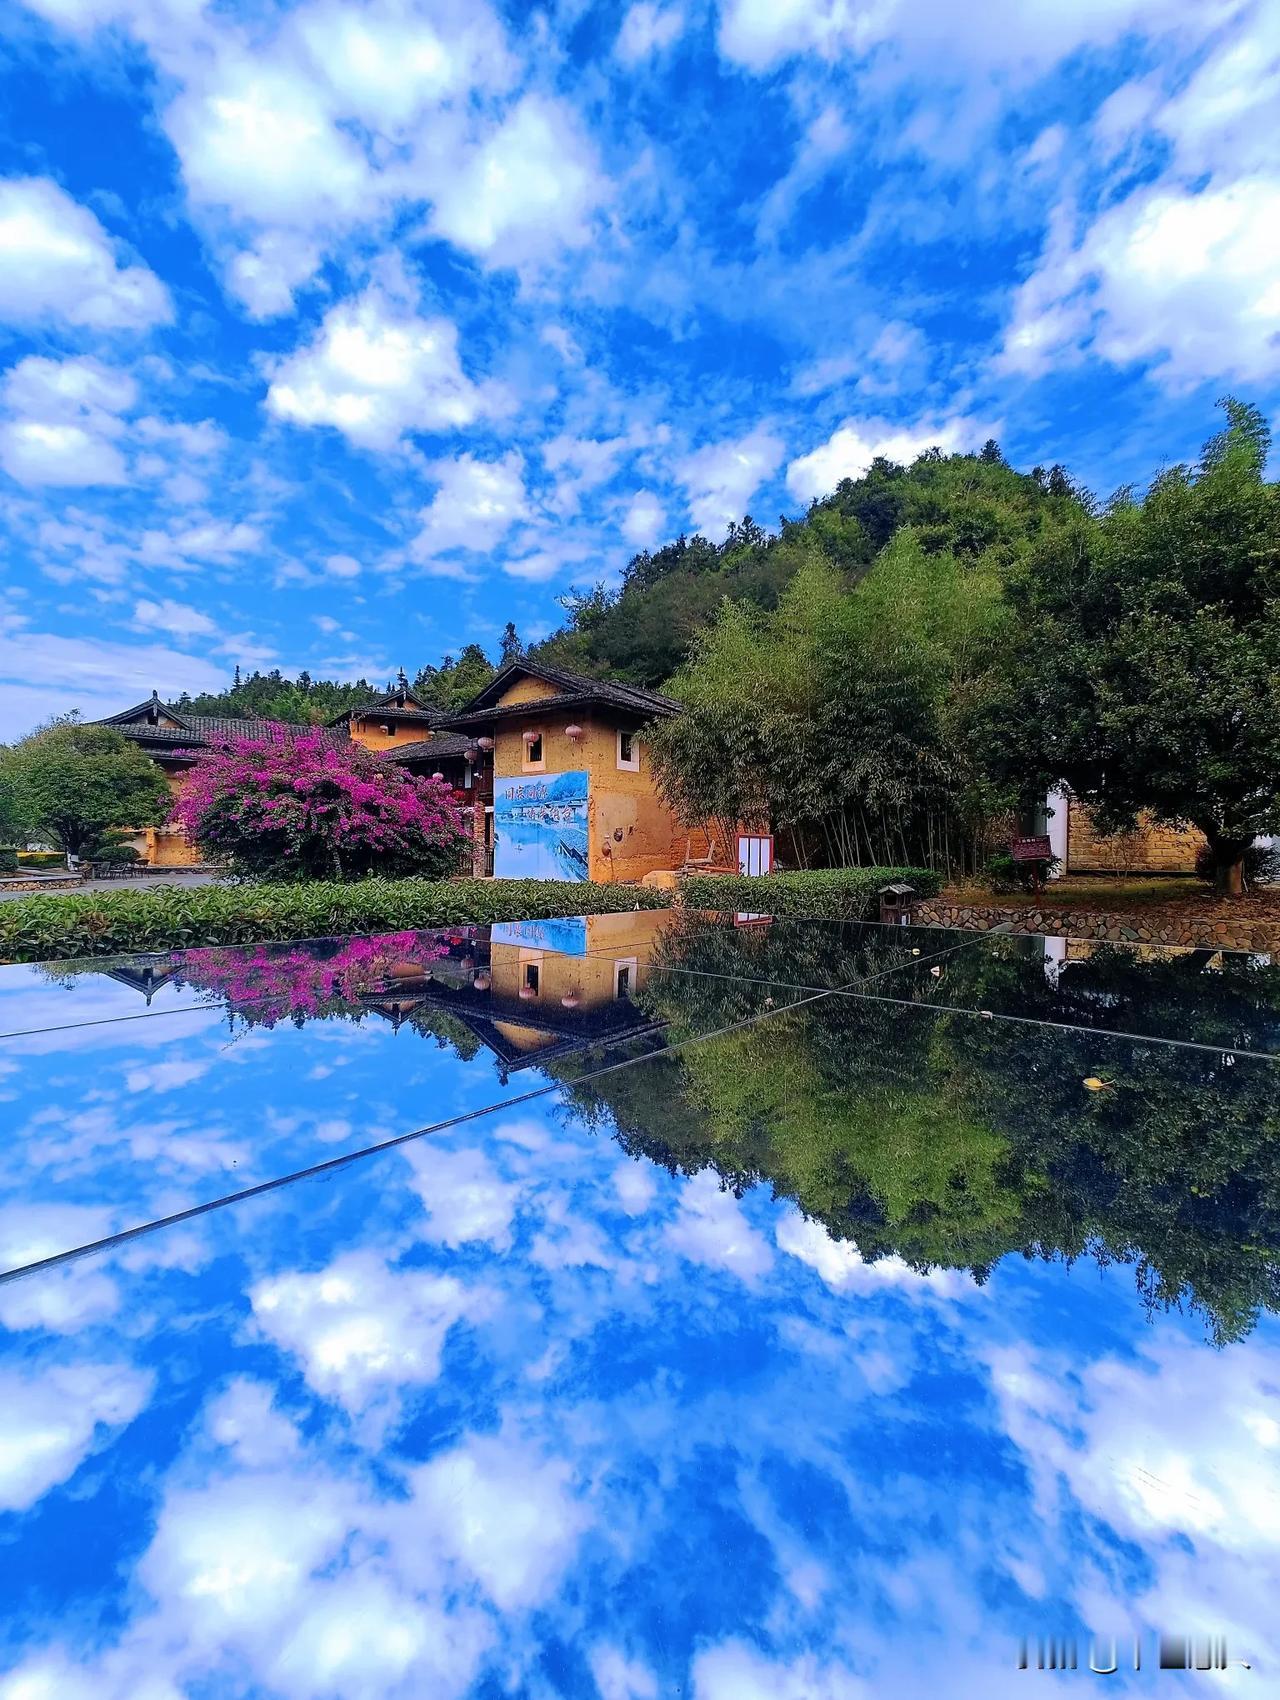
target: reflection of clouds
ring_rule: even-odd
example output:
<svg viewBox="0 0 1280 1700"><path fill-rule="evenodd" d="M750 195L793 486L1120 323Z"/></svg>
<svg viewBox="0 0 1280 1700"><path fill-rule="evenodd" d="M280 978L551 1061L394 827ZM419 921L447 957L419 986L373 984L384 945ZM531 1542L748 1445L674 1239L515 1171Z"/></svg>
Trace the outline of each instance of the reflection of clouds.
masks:
<svg viewBox="0 0 1280 1700"><path fill-rule="evenodd" d="M666 1230L666 1244L688 1261L733 1273L749 1284L771 1270L774 1258L764 1237L749 1225L736 1198L721 1187L713 1171L704 1170L689 1179L682 1188L677 1215Z"/></svg>
<svg viewBox="0 0 1280 1700"><path fill-rule="evenodd" d="M557 1585L587 1524L586 1510L571 1492L571 1470L565 1462L540 1456L531 1446L504 1438L475 1436L412 1473L412 1517L431 1532L433 1543L479 1583L501 1611L527 1609L544 1601Z"/></svg>
<svg viewBox="0 0 1280 1700"><path fill-rule="evenodd" d="M442 1347L450 1327L463 1317L483 1315L490 1306L489 1295L468 1290L458 1279L419 1268L393 1269L373 1251L345 1253L324 1269L311 1273L291 1273L267 1278L254 1286L248 1295L259 1327L280 1347L299 1358L308 1384L323 1397L335 1397L350 1411L359 1412L393 1390L434 1381L439 1374Z"/></svg>
<svg viewBox="0 0 1280 1700"><path fill-rule="evenodd" d="M0 1373L0 1509L24 1510L36 1504L51 1488L68 1480L96 1447L106 1442L108 1432L131 1422L149 1398L152 1378L121 1363L85 1363L45 1367L37 1380L15 1371Z"/></svg>
<svg viewBox="0 0 1280 1700"><path fill-rule="evenodd" d="M484 1154L471 1148L453 1152L436 1143L406 1147L403 1153L413 1172L412 1186L429 1215L429 1223L418 1231L424 1239L452 1248L475 1242L485 1242L503 1251L511 1245L511 1225L519 1195L519 1187L502 1181L494 1165Z"/></svg>
<svg viewBox="0 0 1280 1700"><path fill-rule="evenodd" d="M125 1078L126 1089L131 1093L149 1092L160 1093L176 1090L193 1084L204 1076L212 1065L212 1058L197 1060L188 1058L172 1060L128 1069Z"/></svg>
<svg viewBox="0 0 1280 1700"><path fill-rule="evenodd" d="M1280 1521L1280 1430L1275 1422L1280 1376L1275 1354L1250 1340L1209 1359L1202 1346L1169 1333L1143 1341L1140 1357L1069 1361L1057 1352L1010 1346L990 1353L992 1383L1007 1431L1025 1459L1043 1527L1065 1542L1071 1519L1082 1511L1145 1554L1140 1574L1135 1578L1100 1558L1084 1568L1077 1582L1082 1606L1091 1622L1109 1629L1138 1615L1153 1628L1211 1627L1236 1645L1234 1650L1271 1663L1280 1653L1274 1625L1275 1559Z"/></svg>
<svg viewBox="0 0 1280 1700"><path fill-rule="evenodd" d="M579 1700L867 1700L990 1700L1023 1692L1011 1655L1016 1635L1138 1596L1150 1621L1253 1625L1269 1613L1266 1476L1280 1433L1269 1393L1275 1356L1262 1342L1212 1357L1179 1341L1175 1317L1148 1335L1128 1279L1002 1264L981 1294L965 1276L922 1278L895 1260L870 1266L760 1187L738 1201L706 1174L689 1179L627 1161L548 1104L546 1114L478 1120L380 1158L158 1235L78 1270L115 1284L121 1302L90 1332L51 1339L58 1301L47 1297L49 1351L127 1359L162 1385L143 1423L94 1428L76 1515L112 1529L101 1572L73 1598L14 1627L34 1694L137 1700L207 1692L338 1700L566 1696ZM1137 1466L1208 1506L1201 1526L1139 1484L1120 1502ZM56 1575L66 1526L32 1536L32 1567ZM1074 1373L1059 1358L1068 1319L1085 1343ZM1194 1380L1198 1413L1180 1429L1170 1409ZM1133 1337L1166 1350L1125 1357ZM59 1667L56 1635L81 1656ZM43 1493L38 1456L25 1493ZM40 1346L34 1319L18 1343ZM1106 1319L1105 1357L1092 1330Z"/></svg>
<svg viewBox="0 0 1280 1700"><path fill-rule="evenodd" d="M923 1297L929 1295L955 1297L971 1294L976 1290L972 1277L965 1272L936 1270L921 1275L896 1254L867 1262L852 1242L835 1239L821 1223L804 1217L797 1209L782 1212L774 1234L778 1248L812 1267L832 1290L873 1290L878 1285L895 1285L910 1296Z"/></svg>
<svg viewBox="0 0 1280 1700"><path fill-rule="evenodd" d="M788 1662L774 1661L743 1641L733 1640L698 1654L693 1665L693 1700L869 1700L876 1691L846 1669L809 1654Z"/></svg>
<svg viewBox="0 0 1280 1700"><path fill-rule="evenodd" d="M659 1692L657 1681L650 1669L638 1659L627 1657L617 1646L603 1645L592 1649L589 1658L591 1673L601 1700L658 1700Z"/></svg>

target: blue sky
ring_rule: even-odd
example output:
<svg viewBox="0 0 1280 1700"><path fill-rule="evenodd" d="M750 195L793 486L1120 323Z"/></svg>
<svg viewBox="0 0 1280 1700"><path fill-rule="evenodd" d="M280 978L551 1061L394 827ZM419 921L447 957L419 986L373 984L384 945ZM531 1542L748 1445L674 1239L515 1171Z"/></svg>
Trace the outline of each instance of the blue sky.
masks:
<svg viewBox="0 0 1280 1700"><path fill-rule="evenodd" d="M18 735L56 706L110 713L148 693L221 687L235 663L378 679L476 639L492 648L507 617L532 639L559 622L558 594L616 576L633 550L749 512L771 525L882 453L976 446L994 432L1016 465L1062 461L1101 494L1195 452L1226 389L1276 412L1279 388L1280 6L1229 0L864 0L750 0L490 8L482 0L210 7L193 0L35 0L4 9L0 178L0 736Z"/></svg>

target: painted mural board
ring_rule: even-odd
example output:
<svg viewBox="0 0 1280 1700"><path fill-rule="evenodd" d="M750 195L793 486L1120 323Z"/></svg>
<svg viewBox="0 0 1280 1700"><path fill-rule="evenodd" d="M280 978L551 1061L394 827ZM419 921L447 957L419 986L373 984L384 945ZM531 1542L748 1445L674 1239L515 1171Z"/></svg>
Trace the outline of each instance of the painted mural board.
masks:
<svg viewBox="0 0 1280 1700"><path fill-rule="evenodd" d="M584 881L588 879L588 773L583 769L563 773L495 779L494 820L496 839L494 871L497 877Z"/></svg>
<svg viewBox="0 0 1280 1700"><path fill-rule="evenodd" d="M562 955L579 957L587 954L587 921L585 916L529 921L494 923L490 931L490 943L546 950Z"/></svg>

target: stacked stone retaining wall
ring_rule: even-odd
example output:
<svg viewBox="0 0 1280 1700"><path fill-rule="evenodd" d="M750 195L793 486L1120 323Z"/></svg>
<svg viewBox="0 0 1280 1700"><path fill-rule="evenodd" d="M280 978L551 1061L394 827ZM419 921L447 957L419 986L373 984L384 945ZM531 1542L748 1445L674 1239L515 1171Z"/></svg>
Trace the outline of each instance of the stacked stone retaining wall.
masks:
<svg viewBox="0 0 1280 1700"><path fill-rule="evenodd" d="M916 924L986 931L1003 924L1016 934L1037 934L1131 943L1269 952L1280 951L1280 920L1268 921L1157 916L1149 918L1061 909L1043 905L1016 910L932 900L918 905L912 915Z"/></svg>

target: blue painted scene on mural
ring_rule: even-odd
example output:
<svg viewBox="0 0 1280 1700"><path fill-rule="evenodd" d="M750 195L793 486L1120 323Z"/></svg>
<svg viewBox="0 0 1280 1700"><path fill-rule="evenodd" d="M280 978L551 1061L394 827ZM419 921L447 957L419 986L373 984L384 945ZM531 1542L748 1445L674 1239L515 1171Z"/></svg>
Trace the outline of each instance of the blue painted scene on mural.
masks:
<svg viewBox="0 0 1280 1700"><path fill-rule="evenodd" d="M499 878L533 878L586 881L588 876L588 774L585 770L494 780L495 872Z"/></svg>
<svg viewBox="0 0 1280 1700"><path fill-rule="evenodd" d="M1280 1504L1280 968L1249 954L1139 950L905 927L649 913L0 968L0 1086L8 1138L0 1186L0 1670L2 1700L319 1700L998 1700L1089 1683L1091 1661L1117 1694L1274 1693Z"/></svg>

